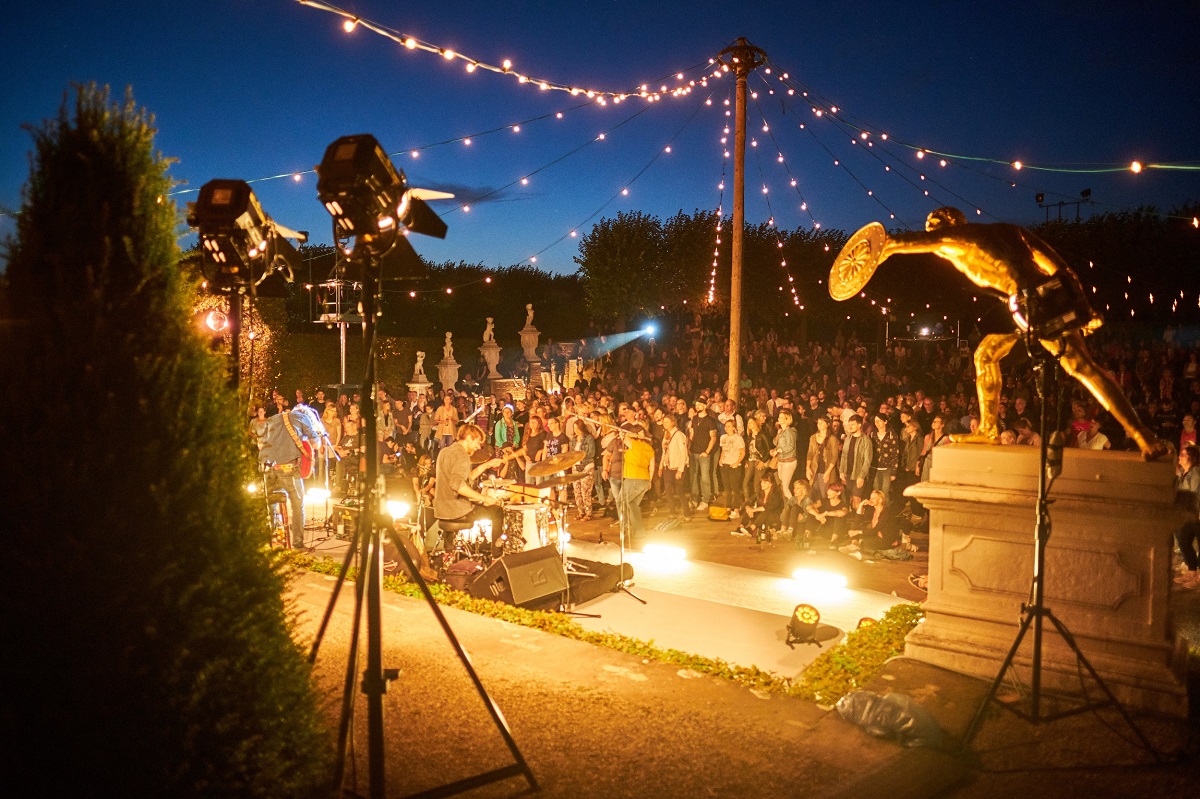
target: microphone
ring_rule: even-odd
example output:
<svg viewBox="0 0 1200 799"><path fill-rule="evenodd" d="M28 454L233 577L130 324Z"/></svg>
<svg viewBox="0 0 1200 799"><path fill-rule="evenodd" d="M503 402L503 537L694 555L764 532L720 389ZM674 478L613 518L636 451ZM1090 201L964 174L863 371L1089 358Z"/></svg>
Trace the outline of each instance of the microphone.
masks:
<svg viewBox="0 0 1200 799"><path fill-rule="evenodd" d="M1055 431L1051 436L1048 443L1047 452L1046 471L1048 479L1052 480L1062 474L1063 460L1063 451L1065 443L1065 437L1061 431Z"/></svg>

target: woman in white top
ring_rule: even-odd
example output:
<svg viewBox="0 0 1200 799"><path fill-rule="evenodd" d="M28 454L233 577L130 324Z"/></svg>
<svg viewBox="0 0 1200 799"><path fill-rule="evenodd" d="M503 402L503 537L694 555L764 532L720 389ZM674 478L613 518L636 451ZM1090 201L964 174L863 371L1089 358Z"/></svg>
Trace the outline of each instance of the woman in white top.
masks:
<svg viewBox="0 0 1200 799"><path fill-rule="evenodd" d="M719 463L722 485L725 490L726 508L740 508L743 503L742 491L743 483L743 465L746 455L746 445L743 436L737 432L737 426L734 419L728 419L724 425L724 431L719 440L720 451Z"/></svg>

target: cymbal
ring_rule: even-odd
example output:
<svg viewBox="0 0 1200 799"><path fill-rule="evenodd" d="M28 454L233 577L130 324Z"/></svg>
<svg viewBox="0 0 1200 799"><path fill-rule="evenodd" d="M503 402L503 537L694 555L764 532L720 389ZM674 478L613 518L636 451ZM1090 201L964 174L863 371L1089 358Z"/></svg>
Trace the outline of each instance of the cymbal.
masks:
<svg viewBox="0 0 1200 799"><path fill-rule="evenodd" d="M585 473L572 473L562 475L543 481L536 486L539 488L555 488L568 485L581 480L585 477Z"/></svg>
<svg viewBox="0 0 1200 799"><path fill-rule="evenodd" d="M832 298L838 301L844 301L856 295L866 286L881 261L880 257L887 239L884 227L879 222L872 222L857 231L846 243L835 260L830 272L829 283L829 292Z"/></svg>
<svg viewBox="0 0 1200 799"><path fill-rule="evenodd" d="M574 466L583 460L585 454L581 451L568 451L548 458L533 465L528 472L529 477L540 477L549 476L566 470Z"/></svg>

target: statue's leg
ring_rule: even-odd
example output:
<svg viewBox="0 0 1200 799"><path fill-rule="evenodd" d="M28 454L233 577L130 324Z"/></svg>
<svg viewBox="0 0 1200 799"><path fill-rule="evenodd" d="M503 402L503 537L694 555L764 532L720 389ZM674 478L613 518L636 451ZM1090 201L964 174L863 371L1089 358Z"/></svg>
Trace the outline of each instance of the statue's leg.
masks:
<svg viewBox="0 0 1200 799"><path fill-rule="evenodd" d="M998 404L1003 384L999 363L1020 339L1022 334L1017 332L1002 334L990 334L983 339L974 354L976 373L977 393L980 411L980 423L976 433L952 436L952 441L959 443L998 443L1000 434L998 423Z"/></svg>
<svg viewBox="0 0 1200 799"><path fill-rule="evenodd" d="M1059 341L1042 341L1043 346L1058 357L1065 371L1084 385L1101 405L1114 416L1124 429L1137 443L1145 459L1152 460L1171 454L1171 447L1169 443L1159 440L1153 432L1143 425L1121 389L1112 378L1093 361L1081 331L1071 331Z"/></svg>

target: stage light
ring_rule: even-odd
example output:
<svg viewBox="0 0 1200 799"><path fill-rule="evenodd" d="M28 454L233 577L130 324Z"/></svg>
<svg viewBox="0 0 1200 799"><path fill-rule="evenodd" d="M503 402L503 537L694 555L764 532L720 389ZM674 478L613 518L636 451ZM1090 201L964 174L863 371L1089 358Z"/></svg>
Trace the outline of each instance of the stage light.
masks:
<svg viewBox="0 0 1200 799"><path fill-rule="evenodd" d="M248 493L252 494L256 494L259 490L259 486L257 482L251 482L246 485L246 489Z"/></svg>
<svg viewBox="0 0 1200 799"><path fill-rule="evenodd" d="M643 333L648 336L652 337L656 335L657 331L657 326L653 324L647 324L643 329Z"/></svg>
<svg viewBox="0 0 1200 799"><path fill-rule="evenodd" d="M248 184L242 180L215 179L201 187L196 203L188 203L187 223L199 232L202 270L207 281L217 293L229 293L250 284L261 285L267 277L279 272L285 282L291 282L294 270L300 267L300 255L287 239L307 242L307 232L291 230L274 222L264 210ZM284 296L284 289L280 285L277 296Z"/></svg>
<svg viewBox="0 0 1200 799"><path fill-rule="evenodd" d="M814 644L821 648L820 642L816 639L816 634L819 627L820 613L813 605L801 603L795 607L787 626L787 636L785 642L789 647L794 649L794 643L805 643Z"/></svg>
<svg viewBox="0 0 1200 799"><path fill-rule="evenodd" d="M306 491L306 499L315 503L322 503L329 499L331 495L329 491L323 488L313 488Z"/></svg>
<svg viewBox="0 0 1200 799"><path fill-rule="evenodd" d="M411 509L409 503L393 500L386 500L385 505L386 512L394 520L401 519L407 517Z"/></svg>
<svg viewBox="0 0 1200 799"><path fill-rule="evenodd" d="M218 333L225 331L229 326L229 321L226 314L218 310L213 310L208 313L205 318L205 325L211 332Z"/></svg>
<svg viewBox="0 0 1200 799"><path fill-rule="evenodd" d="M317 194L334 221L335 235L340 239L354 238L357 243L367 244L365 251L374 256L380 256L402 242L398 235L397 222L409 231L445 238L446 226L421 198L438 199L453 196L445 193L409 189L403 171L396 168L376 139L369 134L358 134L339 138L328 146L321 163L316 169L318 176ZM356 245L354 252L364 252Z"/></svg>
<svg viewBox="0 0 1200 799"><path fill-rule="evenodd" d="M646 544L643 548L643 554L646 558L665 563L678 563L686 560L688 554L684 549L677 547L659 544Z"/></svg>

